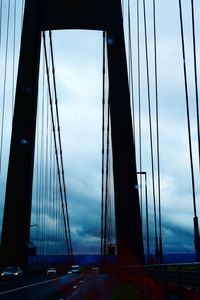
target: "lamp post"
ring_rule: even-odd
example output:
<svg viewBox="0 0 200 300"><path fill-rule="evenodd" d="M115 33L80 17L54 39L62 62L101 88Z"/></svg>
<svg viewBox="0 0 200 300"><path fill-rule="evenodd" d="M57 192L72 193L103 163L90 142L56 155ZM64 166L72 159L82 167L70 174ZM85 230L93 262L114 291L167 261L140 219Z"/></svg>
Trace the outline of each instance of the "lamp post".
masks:
<svg viewBox="0 0 200 300"><path fill-rule="evenodd" d="M31 224L30 227L37 227L39 225L37 224Z"/></svg>
<svg viewBox="0 0 200 300"><path fill-rule="evenodd" d="M150 260L150 253L149 238L149 225L148 210L148 205L147 190L147 172L141 171L142 172L137 172L137 174L144 175L145 177L145 197L146 213L146 230L147 246L147 264Z"/></svg>
<svg viewBox="0 0 200 300"><path fill-rule="evenodd" d="M35 223L30 225L30 229L34 227L37 227L38 229L39 225ZM36 241L36 236L35 239ZM36 233L37 233L37 232L36 231Z"/></svg>
<svg viewBox="0 0 200 300"><path fill-rule="evenodd" d="M28 246L29 257L30 256L35 256L36 254L36 247L32 241L34 240L36 241L37 240L35 236L35 239L33 238L29 241ZM38 224L31 224L30 227L30 229L34 227L38 227Z"/></svg>

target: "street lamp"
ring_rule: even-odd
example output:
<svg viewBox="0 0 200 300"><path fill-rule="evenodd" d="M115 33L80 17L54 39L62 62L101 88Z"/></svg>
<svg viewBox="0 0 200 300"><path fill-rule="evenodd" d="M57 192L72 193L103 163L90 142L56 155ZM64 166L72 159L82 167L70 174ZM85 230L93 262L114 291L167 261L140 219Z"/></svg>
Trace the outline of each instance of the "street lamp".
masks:
<svg viewBox="0 0 200 300"><path fill-rule="evenodd" d="M147 246L147 264L150 260L150 253L149 238L149 225L148 210L148 205L147 190L147 172L141 171L142 172L137 172L137 174L144 175L145 177L145 196L146 212L146 230Z"/></svg>

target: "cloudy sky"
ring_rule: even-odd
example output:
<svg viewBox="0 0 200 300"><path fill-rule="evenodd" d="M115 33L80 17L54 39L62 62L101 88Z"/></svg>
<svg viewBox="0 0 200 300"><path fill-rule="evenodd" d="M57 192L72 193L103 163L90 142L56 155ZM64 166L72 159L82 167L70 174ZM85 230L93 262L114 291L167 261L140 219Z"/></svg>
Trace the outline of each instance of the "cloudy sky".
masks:
<svg viewBox="0 0 200 300"><path fill-rule="evenodd" d="M69 212L74 249L76 253L99 252L101 185L101 129L102 109L101 105L102 97L102 33L90 31L56 31L53 35L60 118ZM193 211L187 127L180 31L178 0L156 0L157 18L158 89L159 95L160 129L161 196L162 210L163 247L165 252L193 252ZM144 46L143 1L140 2L141 75L142 129L142 135L143 171L147 171L149 210L150 210L151 246L152 252L154 247L153 209L148 116L145 53ZM199 179L195 109L194 76L192 54L191 12L190 1L186 0L183 4L184 30L186 45L186 62L188 73L188 79L195 175L197 206L199 212ZM6 175L6 167L8 156L11 116L12 90L9 80L12 76L13 11L14 0L11 0L11 13L7 77L5 98L6 102L5 106L6 112L0 186L1 190L1 220L2 216ZM150 74L154 147L155 145L155 102L153 36L152 1L146 1ZM134 87L137 159L139 158L138 143L138 109L137 46L136 1L131 0L131 19L134 75ZM2 35L0 50L0 70L2 79L5 73L6 43L6 35L8 0L3 0ZM19 41L21 5L20 0L17 7L18 17L16 43L16 58L19 46ZM200 46L199 42L200 30L198 22L196 22L197 52L197 62L199 67L200 59L199 52ZM124 0L125 7L124 12L125 19L124 24L127 42L127 0ZM195 18L199 19L200 9L198 1L195 1ZM2 110L4 90L3 80L0 85L1 98L0 109ZM17 58L15 64L15 73L17 68ZM157 204L157 187L156 190L156 206Z"/></svg>

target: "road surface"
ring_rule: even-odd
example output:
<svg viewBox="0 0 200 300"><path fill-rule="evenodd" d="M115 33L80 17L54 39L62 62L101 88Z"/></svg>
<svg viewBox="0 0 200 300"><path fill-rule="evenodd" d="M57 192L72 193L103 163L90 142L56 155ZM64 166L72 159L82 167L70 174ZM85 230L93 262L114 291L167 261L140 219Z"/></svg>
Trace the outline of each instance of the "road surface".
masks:
<svg viewBox="0 0 200 300"><path fill-rule="evenodd" d="M26 276L18 281L9 280L11 281L0 281L0 300L76 300L156 300L183 300L200 299L198 294L195 295L190 293L187 296L185 293L180 295L175 292L167 291L152 281L150 285L146 281L142 285L126 284L121 282L120 280L113 276L108 274L93 274L83 275L70 275L53 278L49 278L46 276Z"/></svg>
<svg viewBox="0 0 200 300"><path fill-rule="evenodd" d="M74 291L81 284L84 277L83 275L70 275L54 278L50 278L43 276L28 276L18 280L4 280L0 282L0 300L13 300L11 299L19 300L17 299L24 300L57 300L64 299Z"/></svg>

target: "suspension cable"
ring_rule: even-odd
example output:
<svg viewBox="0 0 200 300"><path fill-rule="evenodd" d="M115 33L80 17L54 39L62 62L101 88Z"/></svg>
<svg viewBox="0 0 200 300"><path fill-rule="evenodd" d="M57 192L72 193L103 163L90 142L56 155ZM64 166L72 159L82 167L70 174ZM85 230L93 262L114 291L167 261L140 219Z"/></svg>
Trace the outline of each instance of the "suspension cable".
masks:
<svg viewBox="0 0 200 300"><path fill-rule="evenodd" d="M5 58L4 73L4 77L3 92L3 96L2 113L1 129L0 140L0 172L1 174L2 162L3 142L4 132L4 126L5 108L6 92L7 76L7 72L8 54L8 49L9 37L10 13L10 0L9 0L8 4L7 19L7 24L6 41L6 49Z"/></svg>
<svg viewBox="0 0 200 300"><path fill-rule="evenodd" d="M190 122L189 103L188 91L187 78L186 62L185 51L185 45L184 38L183 25L182 12L182 8L181 1L179 0L179 8L180 16L181 34L182 48L183 66L184 75L185 91L186 108L187 116L188 135L189 140L189 144L190 162L191 170L192 184L193 202L194 212L194 216L197 217L196 203L195 188L194 176L193 159L192 153L191 134Z"/></svg>
<svg viewBox="0 0 200 300"><path fill-rule="evenodd" d="M139 14L140 16L140 11L139 0L137 0L137 56L138 74L138 105L139 113L138 122L139 122L138 126L139 130L139 163L140 181L140 187L141 185L140 194L140 204L141 222L142 220L142 184L141 186L142 180L142 173L141 175L142 169L142 141L141 130L142 126L141 113L141 85L140 78L141 80L140 61L140 19Z"/></svg>
<svg viewBox="0 0 200 300"><path fill-rule="evenodd" d="M67 222L68 233L69 243L70 255L72 255L72 246L70 229L69 220L68 209L67 204L66 185L64 170L63 158L62 151L62 147L60 130L60 126L58 108L58 101L56 84L55 75L55 68L53 51L52 40L52 34L50 30L49 33L50 45L51 59L52 67L53 81L54 91L55 101L56 113L57 127L59 146L60 151L61 169L62 181L64 193L64 197Z"/></svg>
<svg viewBox="0 0 200 300"><path fill-rule="evenodd" d="M129 57L128 59L129 63L129 86L132 106L132 111L133 129L133 135L135 141L135 114L134 97L134 92L133 75L133 65L132 48L132 44L131 27L131 13L130 0L128 0L128 39Z"/></svg>
<svg viewBox="0 0 200 300"><path fill-rule="evenodd" d="M58 154L58 150L55 132L55 124L53 110L52 99L50 82L49 73L48 63L47 54L46 41L45 36L45 32L43 32L43 41L44 47L45 59L47 78L48 88L50 107L51 115L51 119L53 131L54 139L54 144L56 157L57 167L58 176L60 193L62 208L64 222L65 236L67 244L67 249L69 254L71 254L70 244L69 239L68 231L67 230L68 226L67 224L65 208L63 196L62 187L62 181L60 173L59 163Z"/></svg>
<svg viewBox="0 0 200 300"><path fill-rule="evenodd" d="M199 111L199 105L198 88L198 84L197 71L197 67L196 50L196 42L195 35L196 37L195 30L195 25L194 8L194 4L193 0L191 0L192 19L192 24L193 42L193 54L194 66L195 84L195 89L196 105L197 123L197 129L198 141L198 145L199 163L199 171L200 169L200 128Z"/></svg>
<svg viewBox="0 0 200 300"><path fill-rule="evenodd" d="M52 211L53 212L52 208L53 198L53 182L52 180L53 176L52 172L53 174L53 139L52 134L53 136L52 129L52 124L50 124L50 139L49 144L50 148L49 159L50 163L49 178L49 184L50 188L49 195L49 215L53 216L52 215ZM51 229L49 233L49 254L54 254L50 252L54 251L53 250L51 246L51 242L53 239L53 229L51 224Z"/></svg>
<svg viewBox="0 0 200 300"><path fill-rule="evenodd" d="M22 0L21 7L21 29L23 27L23 23L24 11L24 4L25 6L24 0Z"/></svg>
<svg viewBox="0 0 200 300"><path fill-rule="evenodd" d="M47 209L46 209L48 214L49 203L48 198L48 194L49 189L48 185L49 175L49 156L48 158L49 150L49 109L49 95L47 92L47 98L45 110L46 116L46 121L45 128L46 132L45 140L46 138L45 145L45 155L44 162L45 166L44 171L44 179L45 177L44 186L44 197ZM44 233L46 241L45 240L44 247L44 252L45 254L48 250L48 229L46 225L46 216L44 211ZM49 63L49 56L48 58L47 57Z"/></svg>
<svg viewBox="0 0 200 300"><path fill-rule="evenodd" d="M121 0L122 14L122 18L124 18L124 0Z"/></svg>
<svg viewBox="0 0 200 300"><path fill-rule="evenodd" d="M154 67L155 73L154 71L155 77L155 89L156 109L156 127L157 147L157 170L158 174L157 178L158 182L158 195L159 215L159 253L160 263L162 263L163 259L163 255L162 236L162 231L161 212L161 196L160 177L160 152L159 133L159 116L158 97L158 86L157 57L157 35L156 30L157 32L156 25L156 11L155 0L153 0L153 13L154 33Z"/></svg>
<svg viewBox="0 0 200 300"><path fill-rule="evenodd" d="M2 30L2 0L0 0L0 50L1 48L1 44Z"/></svg>
<svg viewBox="0 0 200 300"><path fill-rule="evenodd" d="M104 140L105 142L105 50L106 42L105 35L105 31L103 31L103 67L102 74L103 78L102 81L102 112L102 176L101 199L101 246L100 244L101 250L101 256L103 255L104 243L103 232L104 234L104 166L105 144Z"/></svg>
<svg viewBox="0 0 200 300"><path fill-rule="evenodd" d="M108 102L107 115L107 134L106 151L106 178L105 195L105 201L104 218L104 255L106 255L106 253L107 243L106 243L108 231L108 201L109 183L109 152L110 144L109 140L110 130L110 109L109 104Z"/></svg>
<svg viewBox="0 0 200 300"><path fill-rule="evenodd" d="M113 171L112 173L113 168L112 157L112 151L110 151L110 186L111 200L112 201L110 205L111 205L111 209L110 218L112 222L111 225L112 226L111 231L112 243L115 248L116 246L116 228L115 215L114 211L115 212L114 194L113 175ZM116 254L116 250L114 253ZM110 138L111 140L111 135Z"/></svg>
<svg viewBox="0 0 200 300"><path fill-rule="evenodd" d="M194 225L194 239L196 254L196 258L198 262L200 259L200 243L199 230L197 213L196 204L195 185L194 174L193 159L192 150L191 133L190 122L189 101L188 93L187 76L186 64L185 47L184 37L183 24L182 9L181 0L179 0L179 10L180 16L181 36L182 47L183 67L184 75L185 93L186 109L187 117L188 137L189 146L190 164L191 171L192 189L193 200L194 218L193 217Z"/></svg>
<svg viewBox="0 0 200 300"><path fill-rule="evenodd" d="M36 131L36 158L37 156L36 164L37 162L36 169L36 222L37 226L36 231L36 238L37 248L39 249L39 214L40 210L39 206L40 202L39 200L40 184L40 175L39 158L39 135L38 135L40 123L39 125L39 117L40 109L39 111L39 106L38 104L37 110L37 114Z"/></svg>
<svg viewBox="0 0 200 300"><path fill-rule="evenodd" d="M158 244L157 225L156 207L155 194L155 184L154 167L153 148L153 143L152 130L151 111L151 105L150 88L149 69L148 53L147 34L146 9L145 0L143 0L143 4L144 20L144 24L145 42L146 62L147 79L147 83L148 101L149 121L150 137L151 159L152 179L153 194L154 214L154 220L155 240L155 253L157 261L158 259L158 252L159 252L158 248Z"/></svg>
<svg viewBox="0 0 200 300"><path fill-rule="evenodd" d="M45 78L45 64L44 53L43 53L42 72L42 95L41 114L41 128L40 147L40 179L39 198L41 200L39 204L39 217L41 214L41 218L39 218L38 226L42 229L40 230L39 231L39 249L40 255L42 252L42 244L41 244L43 228L42 211L43 201L44 197L43 196L43 161L44 163L43 157L44 149L43 145L44 133L44 102Z"/></svg>
<svg viewBox="0 0 200 300"><path fill-rule="evenodd" d="M56 211L57 209L55 204L56 202L56 182L55 184L56 178L56 168L55 155L53 155L54 153L52 155L53 162L52 179L52 195L53 193L52 200L53 204L52 205L53 213L52 217L54 221L55 219L55 224L53 228L54 232L54 241L55 241L57 237L56 236L56 226L57 222L56 215ZM56 255L56 250L54 247L54 252ZM53 139L52 138L52 143L53 143ZM52 149L52 150L53 151L55 149ZM52 145L53 148L53 144Z"/></svg>
<svg viewBox="0 0 200 300"><path fill-rule="evenodd" d="M12 113L13 115L14 105L14 98L15 94L14 96L15 79L15 56L16 40L16 0L14 2L14 3L13 24L13 33L14 31L13 38L13 58L12 75Z"/></svg>
<svg viewBox="0 0 200 300"><path fill-rule="evenodd" d="M107 217L107 238L108 244L107 242L108 255L109 253L109 248L112 244L112 234L113 230L112 225L113 225L112 218L112 206L111 183L111 173L110 171L111 167L110 152L109 150L108 167L108 200ZM110 134L109 136L109 142L110 140Z"/></svg>

